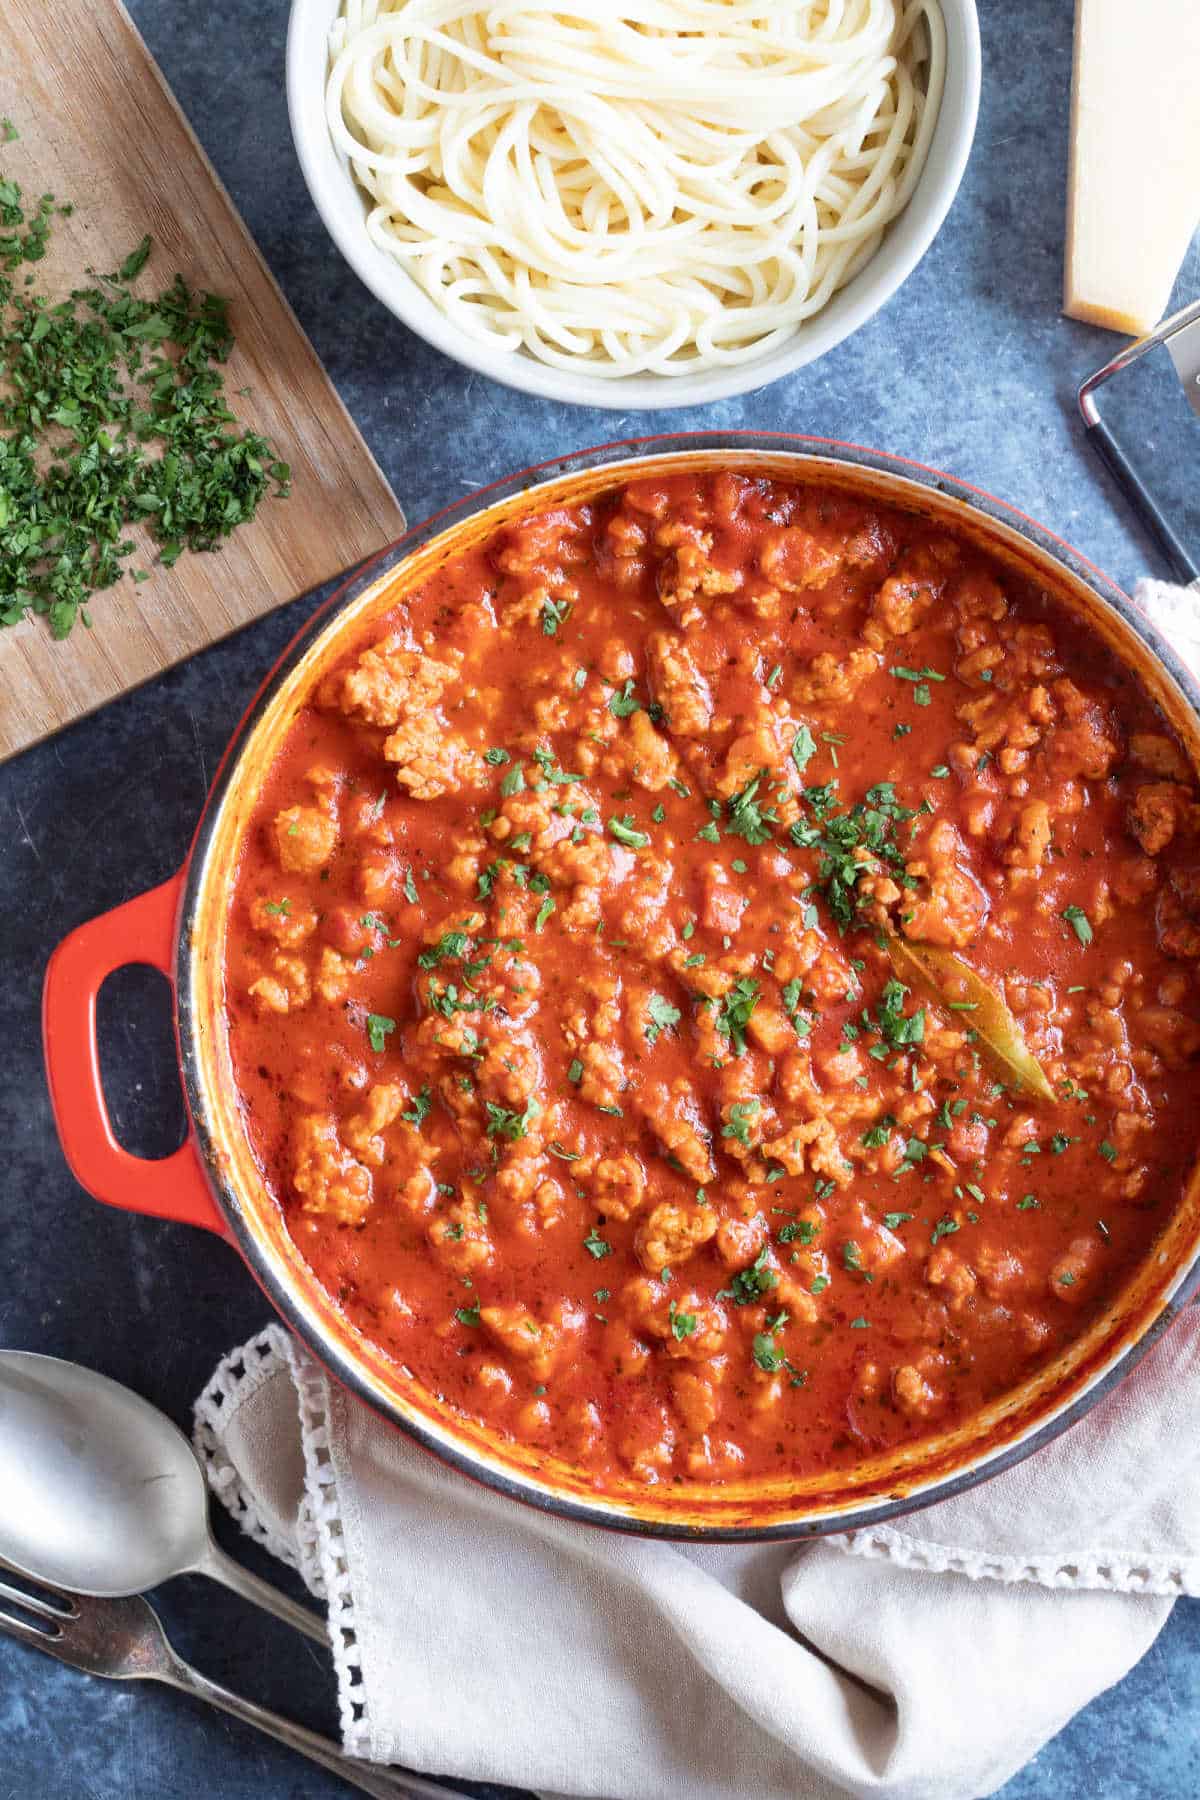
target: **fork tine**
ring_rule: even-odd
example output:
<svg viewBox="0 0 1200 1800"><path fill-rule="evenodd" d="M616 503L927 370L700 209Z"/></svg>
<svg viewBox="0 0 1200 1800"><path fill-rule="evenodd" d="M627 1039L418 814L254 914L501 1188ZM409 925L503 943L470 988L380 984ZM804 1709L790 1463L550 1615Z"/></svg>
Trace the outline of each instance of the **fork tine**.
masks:
<svg viewBox="0 0 1200 1800"><path fill-rule="evenodd" d="M62 1635L60 1626L40 1625L13 1615L0 1606L0 1631L30 1645L43 1649L53 1650ZM42 1609L46 1618L51 1619L57 1617L47 1609Z"/></svg>
<svg viewBox="0 0 1200 1800"><path fill-rule="evenodd" d="M0 1563L0 1601L6 1601L32 1614L60 1623L77 1615L78 1609L71 1597L43 1583L30 1584L29 1588L13 1586L2 1578L4 1573L14 1573L23 1582L29 1579Z"/></svg>

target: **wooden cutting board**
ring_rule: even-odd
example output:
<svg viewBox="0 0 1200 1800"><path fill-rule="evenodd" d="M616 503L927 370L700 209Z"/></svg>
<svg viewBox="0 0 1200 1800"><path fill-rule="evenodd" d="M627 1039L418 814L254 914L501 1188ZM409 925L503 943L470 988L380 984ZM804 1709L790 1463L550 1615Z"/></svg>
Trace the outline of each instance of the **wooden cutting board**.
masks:
<svg viewBox="0 0 1200 1800"><path fill-rule="evenodd" d="M77 626L66 641L54 643L42 618L0 631L0 758L21 749L360 560L402 532L405 520L395 499L119 0L0 0L0 115L9 115L20 136L0 146L0 175L19 181L27 200L48 191L75 204L71 218L55 218L50 252L41 263L20 267L35 276L35 290L58 298L86 282L85 269L113 270L149 231L155 251L135 291L156 294L180 271L192 287L227 296L237 344L224 373L239 423L268 435L292 469L292 497L263 500L257 516L216 553L184 554L172 570L138 550L127 565L151 569L151 579L136 585L129 574L91 605L94 630Z"/></svg>

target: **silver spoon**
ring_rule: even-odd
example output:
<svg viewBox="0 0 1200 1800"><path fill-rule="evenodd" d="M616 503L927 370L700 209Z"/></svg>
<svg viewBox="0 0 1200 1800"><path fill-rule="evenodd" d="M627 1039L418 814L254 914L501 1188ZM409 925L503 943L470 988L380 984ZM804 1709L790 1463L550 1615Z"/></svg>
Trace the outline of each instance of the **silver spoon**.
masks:
<svg viewBox="0 0 1200 1800"><path fill-rule="evenodd" d="M0 1558L31 1578L96 1597L135 1596L185 1571L207 1575L323 1645L330 1641L321 1619L237 1564L217 1547L210 1533L206 1480L190 1444L176 1426L150 1403L110 1379L78 1365L34 1353L0 1350Z"/></svg>

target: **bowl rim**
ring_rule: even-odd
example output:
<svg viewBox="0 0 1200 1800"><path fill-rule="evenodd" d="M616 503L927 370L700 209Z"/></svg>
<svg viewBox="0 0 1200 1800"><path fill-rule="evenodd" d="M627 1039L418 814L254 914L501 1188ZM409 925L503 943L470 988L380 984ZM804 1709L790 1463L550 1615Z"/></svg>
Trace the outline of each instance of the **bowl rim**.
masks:
<svg viewBox="0 0 1200 1800"><path fill-rule="evenodd" d="M868 264L791 338L761 359L678 377L645 374L607 378L545 364L524 352L499 349L462 331L430 301L402 266L388 258L370 240L346 200L354 195L353 177L331 142L325 122L323 78L317 105L310 59L319 16L335 15L340 0L290 0L285 53L285 87L291 134L306 188L322 223L348 265L379 302L408 329L455 362L515 390L564 403L620 411L674 410L728 399L761 388L813 362L845 341L890 301L931 247L958 193L974 143L981 93L982 57L977 0L938 0L948 32L946 83L926 164L909 202Z"/></svg>
<svg viewBox="0 0 1200 1800"><path fill-rule="evenodd" d="M690 452L765 453L802 463L825 461L902 478L919 489L930 489L1014 531L1096 595L1160 662L1189 709L1200 719L1200 686L1150 621L1118 586L1056 534L989 493L920 463L832 440L777 433L711 431L634 438L551 459L465 496L413 528L368 563L311 615L272 667L230 741L207 797L184 872L176 936L176 1021L180 1064L196 1150L229 1235L277 1312L339 1383L445 1464L511 1499L576 1522L663 1540L719 1543L785 1541L867 1528L954 1497L1021 1461L1068 1428L1125 1377L1200 1288L1200 1241L1175 1265L1155 1303L1114 1330L1115 1346L1066 1386L1066 1398L1048 1402L1010 1438L969 1455L947 1475L915 1476L904 1494L792 1517L747 1525L712 1524L631 1513L610 1502L577 1498L472 1446L462 1435L379 1392L348 1340L334 1339L302 1292L277 1272L243 1210L208 1095L200 1044L205 1020L194 986L203 897L209 878L208 858L224 801L238 780L264 714L297 665L355 602L415 552L490 507L578 473L610 469L615 477L639 463Z"/></svg>

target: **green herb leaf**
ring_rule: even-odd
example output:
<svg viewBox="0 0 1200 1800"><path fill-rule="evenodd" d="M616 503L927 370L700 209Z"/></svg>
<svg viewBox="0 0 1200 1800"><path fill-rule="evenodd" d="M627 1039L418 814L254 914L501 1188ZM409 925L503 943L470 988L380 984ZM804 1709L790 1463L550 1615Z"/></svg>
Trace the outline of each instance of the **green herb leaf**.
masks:
<svg viewBox="0 0 1200 1800"><path fill-rule="evenodd" d="M791 752L792 759L798 772L803 774L808 762L817 750L817 743L809 727L805 724L800 724L792 743Z"/></svg>
<svg viewBox="0 0 1200 1800"><path fill-rule="evenodd" d="M371 1049L378 1054L385 1050L387 1036L396 1029L396 1022L393 1018L376 1014L368 1014L366 1018L366 1028Z"/></svg>
<svg viewBox="0 0 1200 1800"><path fill-rule="evenodd" d="M741 977L721 1000L716 1021L716 1030L728 1040L735 1056L741 1058L746 1047L745 1031L760 997L760 984L755 978Z"/></svg>
<svg viewBox="0 0 1200 1800"><path fill-rule="evenodd" d="M1094 935L1093 928L1085 911L1077 905L1067 905L1060 916L1071 925L1080 943L1085 946L1089 945L1093 940Z"/></svg>
<svg viewBox="0 0 1200 1800"><path fill-rule="evenodd" d="M529 1126L539 1115L541 1110L536 1100L530 1098L521 1114L489 1101L485 1102L488 1119L486 1130L487 1136L513 1141L523 1138L527 1135Z"/></svg>
<svg viewBox="0 0 1200 1800"><path fill-rule="evenodd" d="M732 1278L730 1288L722 1291L717 1298L732 1298L735 1304L742 1306L755 1303L779 1284L778 1271L766 1265L768 1252L765 1245L751 1266L736 1273Z"/></svg>
<svg viewBox="0 0 1200 1800"><path fill-rule="evenodd" d="M652 993L647 1004L647 1017L644 1028L647 1041L651 1046L655 1043L662 1030L671 1028L678 1023L681 1016L680 1010L659 994Z"/></svg>
<svg viewBox="0 0 1200 1800"><path fill-rule="evenodd" d="M631 815L626 815L622 818L609 818L608 829L617 842L631 849L640 849L646 847L651 841L649 835L636 829Z"/></svg>
<svg viewBox="0 0 1200 1800"><path fill-rule="evenodd" d="M179 275L154 301L136 298L124 284L144 268L152 244L146 236L114 275L72 290L65 299L15 291L10 281L0 281L0 368L20 379L5 382L0 412L0 625L16 625L29 611L45 617L53 638L66 638L77 621L91 623L90 596L116 583L136 545L128 528L141 523L158 545L160 562L169 567L186 550L212 550L253 515L269 490L285 496L290 472L261 434L239 431L220 372L233 346L226 301L212 294L194 294ZM16 182L0 180L0 270L44 257L53 214L69 211L47 194L27 207Z"/></svg>
<svg viewBox="0 0 1200 1800"><path fill-rule="evenodd" d="M669 1303L668 1316L673 1336L677 1341L681 1341L695 1334L699 1323L698 1315L678 1309L675 1300Z"/></svg>
<svg viewBox="0 0 1200 1800"><path fill-rule="evenodd" d="M641 703L634 694L634 683L632 677L625 682L623 689L612 693L607 703L609 711L618 719L624 719L641 709Z"/></svg>
<svg viewBox="0 0 1200 1800"><path fill-rule="evenodd" d="M568 618L573 608L573 603L568 601L557 602L548 595L541 606L541 625L544 636L554 637Z"/></svg>
<svg viewBox="0 0 1200 1800"><path fill-rule="evenodd" d="M424 1085L415 1098L411 1109L402 1112L400 1116L419 1130L432 1109L432 1095L430 1086Z"/></svg>

